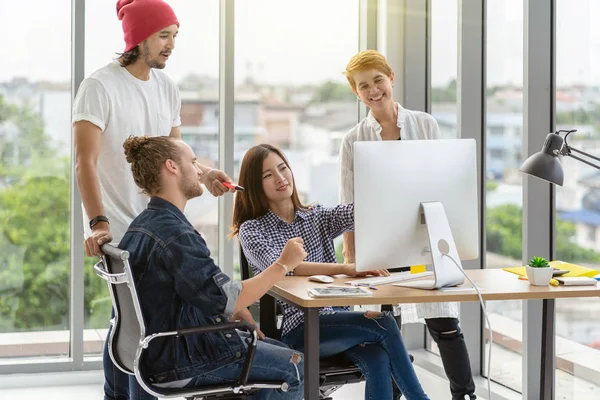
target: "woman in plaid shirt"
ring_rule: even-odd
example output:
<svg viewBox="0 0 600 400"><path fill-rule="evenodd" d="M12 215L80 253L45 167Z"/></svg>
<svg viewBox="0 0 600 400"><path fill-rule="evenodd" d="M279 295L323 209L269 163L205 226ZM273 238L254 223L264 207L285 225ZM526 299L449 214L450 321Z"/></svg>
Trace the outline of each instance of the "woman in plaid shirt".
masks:
<svg viewBox="0 0 600 400"><path fill-rule="evenodd" d="M302 236L307 259L288 275L345 274L352 276L361 276L367 273L357 273L353 264L337 264L336 260L333 239L354 228L353 204L325 207L318 205L305 206L299 200L290 166L282 152L271 145L261 144L250 149L245 155L241 166L239 182L246 190L236 194L233 222L233 235L237 234L241 245L254 273L259 274L277 259L288 239ZM390 313L368 312L355 312L325 307L320 310L320 325L327 328L320 331L320 356L323 358L342 353L359 367L366 377L365 399L379 400L392 398L393 394L391 376L407 399L428 399L415 373L395 320ZM304 320L302 311L284 304L282 341L297 350L303 351ZM372 271L372 275L387 274L387 271Z"/></svg>

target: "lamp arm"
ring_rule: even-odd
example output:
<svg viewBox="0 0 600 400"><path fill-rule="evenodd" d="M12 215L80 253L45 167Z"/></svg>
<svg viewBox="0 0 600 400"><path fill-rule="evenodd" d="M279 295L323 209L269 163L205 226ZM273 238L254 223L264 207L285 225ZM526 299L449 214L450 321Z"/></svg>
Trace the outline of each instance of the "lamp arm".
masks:
<svg viewBox="0 0 600 400"><path fill-rule="evenodd" d="M591 158L595 160L600 161L600 158L597 157L584 152L580 150L578 150L572 147L567 145L568 150L576 152L585 156Z"/></svg>
<svg viewBox="0 0 600 400"><path fill-rule="evenodd" d="M574 152L578 153L595 160L600 161L600 158L596 157L584 152L571 147L567 145L565 145L562 150L561 153L564 155L568 156L584 163L597 169L600 169L600 166L590 162L580 157L574 155L570 152Z"/></svg>

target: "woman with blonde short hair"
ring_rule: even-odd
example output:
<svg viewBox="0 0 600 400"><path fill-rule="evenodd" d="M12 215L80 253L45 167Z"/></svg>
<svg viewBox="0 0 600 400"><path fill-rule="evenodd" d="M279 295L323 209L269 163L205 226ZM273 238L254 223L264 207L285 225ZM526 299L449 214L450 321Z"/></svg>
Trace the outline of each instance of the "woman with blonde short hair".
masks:
<svg viewBox="0 0 600 400"><path fill-rule="evenodd" d="M342 141L340 153L340 202L346 205L354 202L353 144L357 141L406 140L427 140L442 139L436 120L427 113L405 109L393 99L394 72L384 56L373 50L367 50L354 55L347 64L345 74L350 86L359 99L369 108L369 114L354 127L346 133ZM459 325L459 308L456 302L445 303L409 304L402 305L402 323L424 322L438 346L446 374L449 380L453 400L475 399L475 387L472 376L469 357L464 338ZM354 232L345 232L343 236L344 246L343 254L345 263L354 263ZM399 174L408 172L398 170Z"/></svg>

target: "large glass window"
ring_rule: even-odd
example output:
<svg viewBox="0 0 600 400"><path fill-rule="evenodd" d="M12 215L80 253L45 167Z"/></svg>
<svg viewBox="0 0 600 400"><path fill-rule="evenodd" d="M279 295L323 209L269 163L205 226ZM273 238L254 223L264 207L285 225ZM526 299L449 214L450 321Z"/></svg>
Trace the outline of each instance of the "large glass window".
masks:
<svg viewBox="0 0 600 400"><path fill-rule="evenodd" d="M433 0L431 6L431 113L437 121L444 139L450 139L457 138L457 77L458 57L457 53L458 39L458 0Z"/></svg>
<svg viewBox="0 0 600 400"><path fill-rule="evenodd" d="M288 158L293 170L298 192L303 202L316 202L326 205L338 204L338 155L343 135L357 123L358 113L357 100L342 73L351 57L358 52L358 0L312 0L295 3L272 0L256 0L251 2L237 0L235 14L235 96L234 157L236 176L242 159L247 150L255 144L269 143L280 148ZM240 269L237 260L234 268Z"/></svg>
<svg viewBox="0 0 600 400"><path fill-rule="evenodd" d="M457 138L457 80L458 56L457 52L458 40L458 0L435 0L430 3L431 27L431 113L437 122L443 139L452 139ZM427 330L426 348L439 356L439 349Z"/></svg>
<svg viewBox="0 0 600 400"><path fill-rule="evenodd" d="M487 239L486 268L501 268L511 266L520 266L522 262L522 175L518 170L522 161L523 77L523 0L487 2L487 56L486 119L487 123L485 147L486 165L486 233ZM486 303L493 332L493 351L491 379L517 391L522 391L521 322L521 301L491 301Z"/></svg>
<svg viewBox="0 0 600 400"><path fill-rule="evenodd" d="M571 1L557 0L556 65L556 129L577 129L576 133L569 135L568 142L570 146L600 157L600 75L597 69L599 59L600 29L596 21L600 14L600 4L591 0L575 0ZM597 398L600 393L600 386L596 377L600 377L600 365L597 361L600 357L600 299L562 299L556 301L556 357L557 373L556 388L557 398L569 398L586 399ZM597 170L565 156L562 161L565 177L564 186L556 188L556 259L589 267L598 270L600 259L600 235L596 235L600 222L600 193L599 189L600 175Z"/></svg>
<svg viewBox="0 0 600 400"><path fill-rule="evenodd" d="M182 138L191 146L202 163L217 168L218 158L218 126L217 119L218 89L219 1L171 0L167 1L173 8L180 23L180 27L175 48L164 71L179 87L182 101L181 118L182 122L181 129ZM101 0L86 0L86 40L85 75L88 76L96 70L113 61L123 49L124 43L121 23L117 17L114 5ZM87 257L85 261L86 276L85 303L86 353L96 353L101 351L110 316L111 302L106 283L94 274L92 267L95 260ZM218 250L217 219L217 200L206 190L204 195L189 202L184 212L192 224L205 238L212 253L216 255Z"/></svg>
<svg viewBox="0 0 600 400"><path fill-rule="evenodd" d="M71 94L70 37L71 1L63 0L50 2L42 0L19 2L0 0L0 23L8 36L2 42L2 49L6 56L0 69L0 363L19 357L67 356L69 348L70 251L70 189L71 169L70 100Z"/></svg>

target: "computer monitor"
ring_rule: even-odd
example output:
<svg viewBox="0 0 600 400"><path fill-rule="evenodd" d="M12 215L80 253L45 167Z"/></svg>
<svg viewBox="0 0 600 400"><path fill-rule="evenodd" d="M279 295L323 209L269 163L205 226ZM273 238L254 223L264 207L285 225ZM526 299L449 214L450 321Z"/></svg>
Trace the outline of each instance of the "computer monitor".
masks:
<svg viewBox="0 0 600 400"><path fill-rule="evenodd" d="M430 289L461 284L464 280L459 261L478 258L479 244L476 146L474 139L455 139L448 140L367 141L354 143L355 252L356 270L361 271L424 264L433 266L435 278Z"/></svg>

